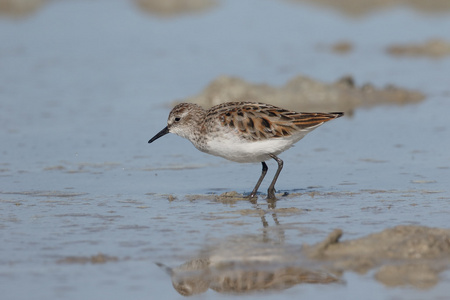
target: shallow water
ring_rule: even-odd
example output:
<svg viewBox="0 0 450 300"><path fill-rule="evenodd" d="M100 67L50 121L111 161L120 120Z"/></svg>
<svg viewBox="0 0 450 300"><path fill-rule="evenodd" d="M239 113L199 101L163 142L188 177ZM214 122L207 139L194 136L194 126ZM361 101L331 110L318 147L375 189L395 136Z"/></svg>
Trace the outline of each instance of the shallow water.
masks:
<svg viewBox="0 0 450 300"><path fill-rule="evenodd" d="M114 299L183 298L173 288L169 277L155 262L174 267L195 258L207 248L227 244L228 239L263 241L257 245L279 245L283 249L299 249L302 244L320 243L335 227L344 230L343 239L354 239L399 225L416 225L449 228L450 194L448 183L450 173L449 82L450 58L392 57L384 49L393 43L421 42L434 37L450 40L449 12L430 14L399 7L356 18L350 18L330 9L285 1L223 1L205 11L166 17L144 12L132 1L102 1L47 1L34 12L21 17L2 15L0 22L0 211L0 288L5 299ZM261 171L259 164L237 164L199 152L187 141L171 134L148 146L147 140L164 127L172 102L197 94L211 81L222 74L240 77L252 82L279 86L300 73L325 82L331 82L346 74L352 74L358 83L370 82L377 86L391 84L423 92L428 98L419 104L400 106L383 106L356 110L353 115L330 122L311 133L294 147L281 155L285 165L276 186L280 193L290 193L277 202L275 210L268 208L262 194L256 206L242 200L218 201L214 195L230 191L249 194ZM440 273L438 284L426 289L403 287L388 288L374 279L374 269L364 274L344 271L341 284L298 284L287 290L250 294L246 298L290 298L297 295L319 299L332 297L378 299L445 299L450 291L448 270ZM340 40L349 40L355 48L347 54L334 53L326 47ZM264 194L276 167L274 161L269 163L269 172L259 191ZM225 296L209 289L207 296L218 300ZM99 253L107 255L105 263L96 262Z"/></svg>

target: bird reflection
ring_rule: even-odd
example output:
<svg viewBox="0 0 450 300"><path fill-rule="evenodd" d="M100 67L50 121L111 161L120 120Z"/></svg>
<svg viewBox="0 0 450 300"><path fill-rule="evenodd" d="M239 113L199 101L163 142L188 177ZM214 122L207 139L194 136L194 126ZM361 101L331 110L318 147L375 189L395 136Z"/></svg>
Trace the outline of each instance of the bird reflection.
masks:
<svg viewBox="0 0 450 300"><path fill-rule="evenodd" d="M308 260L301 252L301 246L285 244L283 230L274 230L275 236L268 235L268 224L264 213L261 218L263 225L263 231L261 235L241 235L213 241L203 248L196 257L177 267L172 268L161 263L155 263L170 275L173 286L177 292L184 296L189 296L203 293L210 289L220 293L237 294L266 291L270 290L275 291L283 290L299 284L326 284L340 282L338 275L328 272L325 264ZM271 213L276 229L280 227L275 213Z"/></svg>
<svg viewBox="0 0 450 300"><path fill-rule="evenodd" d="M260 292L270 290L274 291L287 289L295 285L304 283L315 284L324 284L338 282L340 281L338 277L323 270L315 270L305 267L281 264L273 262L234 262L232 261L219 263L213 262L209 259L205 258L201 258L192 260L173 269L157 262L157 265L165 269L171 278L174 289L180 294L184 296L189 296L199 294L206 292L209 288L220 293L230 293L239 294L253 292Z"/></svg>

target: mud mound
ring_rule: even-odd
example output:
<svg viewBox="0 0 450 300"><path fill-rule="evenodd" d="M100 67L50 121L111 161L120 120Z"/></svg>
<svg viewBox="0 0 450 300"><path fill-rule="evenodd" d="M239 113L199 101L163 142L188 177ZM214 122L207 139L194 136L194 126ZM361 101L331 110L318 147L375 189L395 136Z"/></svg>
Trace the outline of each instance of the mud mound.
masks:
<svg viewBox="0 0 450 300"><path fill-rule="evenodd" d="M13 17L22 17L30 15L34 13L43 6L49 0L0 0L0 16L4 16L2 15Z"/></svg>
<svg viewBox="0 0 450 300"><path fill-rule="evenodd" d="M176 16L188 13L193 13L202 12L213 7L213 6L217 5L217 2L213 0L192 0L188 1L170 0L136 0L138 7L143 11L147 13L156 15L166 17Z"/></svg>
<svg viewBox="0 0 450 300"><path fill-rule="evenodd" d="M290 2L302 2L334 9L349 16L356 17L364 16L364 15L378 11L395 8L401 6L409 7L419 12L430 13L441 13L450 11L450 2L446 0L431 0L427 1L417 0L366 0L362 1L358 0L287 0Z"/></svg>
<svg viewBox="0 0 450 300"><path fill-rule="evenodd" d="M439 279L439 273L450 267L450 229L431 228L420 226L398 226L358 239L340 242L339 241L343 231L337 229L322 242L314 246L304 246L305 252L309 257L318 260L332 262L332 269L337 272L349 270L360 273L364 273L373 268L378 268L374 278L388 286L411 285L421 288L427 288L436 284Z"/></svg>
<svg viewBox="0 0 450 300"><path fill-rule="evenodd" d="M426 42L422 44L416 44L394 45L390 46L387 50L388 53L397 56L427 56L433 58L441 58L450 55L450 43L443 40L438 39L434 39Z"/></svg>
<svg viewBox="0 0 450 300"><path fill-rule="evenodd" d="M365 107L384 104L403 104L420 102L424 99L424 95L417 91L412 91L393 86L388 86L384 88L377 88L370 84L366 84L359 87L355 85L352 77L344 77L334 83L328 84L317 81L304 76L298 76L294 78L285 85L279 88L263 84L255 84L249 83L241 79L234 77L221 76L212 82L197 96L187 98L178 102L193 102L201 105L207 107L230 101L254 101L265 102L298 111L343 111L348 113L361 106Z"/></svg>

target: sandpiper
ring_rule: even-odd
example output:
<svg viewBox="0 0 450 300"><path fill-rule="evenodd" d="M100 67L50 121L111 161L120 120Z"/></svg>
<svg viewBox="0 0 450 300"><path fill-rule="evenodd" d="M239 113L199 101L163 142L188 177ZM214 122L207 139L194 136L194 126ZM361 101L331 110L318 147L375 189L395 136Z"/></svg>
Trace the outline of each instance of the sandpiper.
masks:
<svg viewBox="0 0 450 300"><path fill-rule="evenodd" d="M251 199L255 199L259 187L268 170L265 160L274 159L278 164L278 168L268 190L267 198L271 200L275 199L275 184L283 166L283 161L277 156L291 147L309 132L328 121L342 116L343 112L323 113L301 113L288 110L268 104L253 102L228 102L211 107L207 111L197 104L189 103L182 103L175 106L170 113L168 119L168 125L147 142L150 143L169 133L173 133L189 140L200 151L233 161L243 163L261 162L262 166L262 173L249 197Z"/></svg>

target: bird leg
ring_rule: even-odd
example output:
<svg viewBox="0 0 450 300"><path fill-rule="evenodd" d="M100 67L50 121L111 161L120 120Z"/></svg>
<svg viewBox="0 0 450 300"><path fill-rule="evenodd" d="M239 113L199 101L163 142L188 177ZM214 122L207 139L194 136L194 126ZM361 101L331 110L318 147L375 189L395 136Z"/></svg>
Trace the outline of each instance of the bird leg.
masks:
<svg viewBox="0 0 450 300"><path fill-rule="evenodd" d="M256 197L256 194L262 181L264 178L267 172L268 168L265 162L261 162L262 164L262 172L260 177L256 185L250 195L249 198L252 199Z"/></svg>
<svg viewBox="0 0 450 300"><path fill-rule="evenodd" d="M283 167L283 161L275 155L271 154L269 154L270 157L277 161L278 165L278 168L274 177L268 189L267 199L276 199L275 194L275 184L281 171Z"/></svg>

